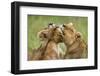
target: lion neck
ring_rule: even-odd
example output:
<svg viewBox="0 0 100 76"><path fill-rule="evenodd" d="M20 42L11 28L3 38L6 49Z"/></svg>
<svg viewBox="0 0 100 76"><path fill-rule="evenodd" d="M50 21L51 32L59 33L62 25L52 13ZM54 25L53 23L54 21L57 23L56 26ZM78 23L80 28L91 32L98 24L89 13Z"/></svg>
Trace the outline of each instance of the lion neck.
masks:
<svg viewBox="0 0 100 76"><path fill-rule="evenodd" d="M41 46L44 47L47 45L48 41L48 38L47 40L41 41Z"/></svg>

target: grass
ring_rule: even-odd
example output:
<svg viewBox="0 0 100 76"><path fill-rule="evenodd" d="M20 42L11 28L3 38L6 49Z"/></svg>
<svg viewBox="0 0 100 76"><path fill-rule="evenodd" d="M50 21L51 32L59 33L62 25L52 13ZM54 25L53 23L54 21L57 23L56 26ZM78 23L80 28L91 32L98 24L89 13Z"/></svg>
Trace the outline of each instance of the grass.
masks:
<svg viewBox="0 0 100 76"><path fill-rule="evenodd" d="M62 24L72 22L77 30L78 31L82 33L83 38L87 43L88 33L88 18L87 17L83 17L71 16L49 16L35 15L28 15L28 51L31 51L31 49L39 47L40 43L39 39L37 37L37 33L42 29L45 27L47 27L48 23L54 23L60 25L58 24ZM63 45L61 45L62 49L64 49Z"/></svg>

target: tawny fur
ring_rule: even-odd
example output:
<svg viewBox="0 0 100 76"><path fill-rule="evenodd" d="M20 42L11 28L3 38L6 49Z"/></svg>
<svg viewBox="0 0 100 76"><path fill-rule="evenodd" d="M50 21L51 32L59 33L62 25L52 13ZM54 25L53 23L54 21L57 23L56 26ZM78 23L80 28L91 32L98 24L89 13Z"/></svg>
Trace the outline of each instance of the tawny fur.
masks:
<svg viewBox="0 0 100 76"><path fill-rule="evenodd" d="M31 50L33 51L31 52L29 52L28 55L28 60L41 60L45 51L48 40L46 37L48 29L43 29L42 31L38 32L38 37L40 40L40 45L36 50L35 48Z"/></svg>
<svg viewBox="0 0 100 76"><path fill-rule="evenodd" d="M63 35L65 45L66 45L67 50L65 55L64 58L73 59L77 59L82 58L82 55L84 51L86 51L87 46L86 45L85 41L82 39L81 34L81 33L76 31L72 23L68 23L70 24L64 24L63 27L63 31L64 37Z"/></svg>
<svg viewBox="0 0 100 76"><path fill-rule="evenodd" d="M37 49L36 49L32 51L36 51L32 53L34 54L30 55L29 59L30 57L30 60L49 60L56 59L60 59L61 57L60 58L61 54L59 53L58 44L58 43L62 42L62 32L59 27L57 27L53 24L52 23L49 27L44 29L39 32L38 31L38 36L42 42L41 46Z"/></svg>
<svg viewBox="0 0 100 76"><path fill-rule="evenodd" d="M58 49L58 45L61 41L62 43L62 31L58 28L60 27L56 27L52 26L54 27L49 28L48 33L48 37L49 41L47 46L46 49L45 54L44 52L43 60L47 60L60 59L60 53Z"/></svg>

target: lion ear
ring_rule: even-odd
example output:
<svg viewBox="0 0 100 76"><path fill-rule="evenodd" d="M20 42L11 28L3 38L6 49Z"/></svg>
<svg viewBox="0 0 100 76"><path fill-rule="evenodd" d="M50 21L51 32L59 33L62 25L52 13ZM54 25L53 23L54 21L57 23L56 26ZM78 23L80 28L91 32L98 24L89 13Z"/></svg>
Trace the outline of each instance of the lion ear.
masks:
<svg viewBox="0 0 100 76"><path fill-rule="evenodd" d="M48 24L48 28L52 28L56 26L54 25L56 24L50 23Z"/></svg>
<svg viewBox="0 0 100 76"><path fill-rule="evenodd" d="M66 25L70 26L73 26L73 23L71 22Z"/></svg>
<svg viewBox="0 0 100 76"><path fill-rule="evenodd" d="M72 32L76 32L76 30L73 23L71 22L67 24L70 29Z"/></svg>
<svg viewBox="0 0 100 76"><path fill-rule="evenodd" d="M83 35L79 32L76 33L76 38L81 38L82 36Z"/></svg>

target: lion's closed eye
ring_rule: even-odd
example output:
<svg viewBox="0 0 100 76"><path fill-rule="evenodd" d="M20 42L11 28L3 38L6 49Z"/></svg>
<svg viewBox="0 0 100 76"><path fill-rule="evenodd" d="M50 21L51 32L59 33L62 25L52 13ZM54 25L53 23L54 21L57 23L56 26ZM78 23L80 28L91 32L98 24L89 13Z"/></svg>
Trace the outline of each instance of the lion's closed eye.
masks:
<svg viewBox="0 0 100 76"><path fill-rule="evenodd" d="M69 30L72 32L74 32L74 30L72 29Z"/></svg>

